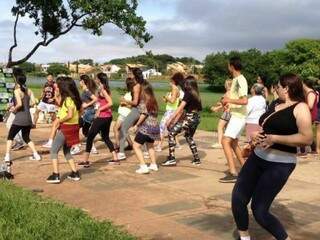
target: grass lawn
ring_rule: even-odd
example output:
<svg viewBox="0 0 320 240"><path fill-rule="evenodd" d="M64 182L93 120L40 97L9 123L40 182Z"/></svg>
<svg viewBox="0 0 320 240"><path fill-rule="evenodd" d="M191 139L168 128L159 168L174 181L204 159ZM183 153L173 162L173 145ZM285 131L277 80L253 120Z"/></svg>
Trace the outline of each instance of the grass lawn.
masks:
<svg viewBox="0 0 320 240"><path fill-rule="evenodd" d="M200 93L203 107L203 111L201 113L201 122L198 128L202 130L212 131L216 131L217 124L221 113L211 113L210 108L215 103L221 98L222 94L220 93L215 93L207 91L202 89ZM164 89L155 89L155 93L160 107L159 121L160 120L165 111L165 104L162 100L162 96L166 95L168 90ZM115 120L117 116L117 111L119 104L120 97L124 94L122 89L112 89L112 96L114 107L113 105L114 115ZM39 98L41 94L42 89L38 87L31 87L36 97Z"/></svg>
<svg viewBox="0 0 320 240"><path fill-rule="evenodd" d="M105 221L98 221L93 219L79 209L71 208L46 198L43 198L33 193L15 186L11 183L6 181L0 181L0 213L2 216L0 219L0 239L5 239L20 240L29 239L36 240L51 239L88 240L86 239L104 240L108 239L113 240L133 240L138 238L132 236L116 227L109 222Z"/></svg>

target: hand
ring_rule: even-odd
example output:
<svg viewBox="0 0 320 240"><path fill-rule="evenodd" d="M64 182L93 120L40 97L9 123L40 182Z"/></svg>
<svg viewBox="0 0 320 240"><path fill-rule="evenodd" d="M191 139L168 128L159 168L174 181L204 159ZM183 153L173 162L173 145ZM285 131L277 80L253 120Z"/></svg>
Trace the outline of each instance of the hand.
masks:
<svg viewBox="0 0 320 240"><path fill-rule="evenodd" d="M95 118L99 117L100 113L100 109L97 109L95 113Z"/></svg>
<svg viewBox="0 0 320 240"><path fill-rule="evenodd" d="M131 131L134 133L136 133L138 128L135 124L132 128L131 126L130 132Z"/></svg>
<svg viewBox="0 0 320 240"><path fill-rule="evenodd" d="M227 97L223 97L220 102L224 105L225 105L230 102L230 98Z"/></svg>
<svg viewBox="0 0 320 240"><path fill-rule="evenodd" d="M162 98L165 103L167 101L166 96L163 96Z"/></svg>
<svg viewBox="0 0 320 240"><path fill-rule="evenodd" d="M88 107L88 104L86 103L82 103L82 108L84 109Z"/></svg>
<svg viewBox="0 0 320 240"><path fill-rule="evenodd" d="M215 106L213 106L209 109L213 112L217 112L217 107Z"/></svg>
<svg viewBox="0 0 320 240"><path fill-rule="evenodd" d="M10 112L15 112L15 107L13 106L12 105L9 109Z"/></svg>
<svg viewBox="0 0 320 240"><path fill-rule="evenodd" d="M51 103L55 101L54 99L48 99L48 102Z"/></svg>
<svg viewBox="0 0 320 240"><path fill-rule="evenodd" d="M256 145L264 149L267 149L268 148L274 144L273 139L273 135L269 134L258 133L255 138Z"/></svg>

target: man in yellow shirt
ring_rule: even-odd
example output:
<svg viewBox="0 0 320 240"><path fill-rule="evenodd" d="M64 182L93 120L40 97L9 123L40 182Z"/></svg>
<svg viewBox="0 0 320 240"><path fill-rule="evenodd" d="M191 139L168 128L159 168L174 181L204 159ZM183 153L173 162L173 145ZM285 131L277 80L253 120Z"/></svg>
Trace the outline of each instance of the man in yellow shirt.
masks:
<svg viewBox="0 0 320 240"><path fill-rule="evenodd" d="M241 150L238 144L238 140L245 125L246 115L246 107L248 100L247 96L248 90L248 86L247 81L243 75L241 74L242 66L240 58L234 57L229 60L228 69L231 74L233 78L230 93L230 98L225 97L222 101L223 104L229 104L230 108L231 118L228 124L223 137L222 142L223 149L228 162L229 168L229 173L224 177L220 179L220 182L235 182L237 178L237 172L234 161L233 156L233 152L234 152L239 161L242 167L244 160L241 153Z"/></svg>

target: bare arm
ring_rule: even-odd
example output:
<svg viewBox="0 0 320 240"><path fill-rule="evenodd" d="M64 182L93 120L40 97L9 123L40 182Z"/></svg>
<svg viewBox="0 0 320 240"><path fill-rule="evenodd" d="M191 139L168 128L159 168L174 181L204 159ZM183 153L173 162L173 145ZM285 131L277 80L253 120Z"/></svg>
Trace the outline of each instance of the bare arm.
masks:
<svg viewBox="0 0 320 240"><path fill-rule="evenodd" d="M168 102L173 104L174 103L175 103L178 96L179 92L177 88L173 88L171 92L171 96L170 97L166 96L165 95L165 100Z"/></svg>
<svg viewBox="0 0 320 240"><path fill-rule="evenodd" d="M22 92L18 89L17 89L13 91L15 92L14 93L16 101L16 105L12 108L12 112L14 112L14 113L18 111L22 106L22 102L20 92Z"/></svg>
<svg viewBox="0 0 320 240"><path fill-rule="evenodd" d="M35 98L33 93L29 88L28 90L28 94L30 97L30 105L32 108L35 104L36 103Z"/></svg>
<svg viewBox="0 0 320 240"><path fill-rule="evenodd" d="M97 97L93 94L90 96L91 100L91 101L87 103L83 103L82 106L84 109L89 107L90 106L94 105L97 101Z"/></svg>
<svg viewBox="0 0 320 240"><path fill-rule="evenodd" d="M171 125L175 124L180 118L184 111L184 108L186 104L185 100L184 102L183 100L177 109L174 113L168 120L166 125L168 126Z"/></svg>
<svg viewBox="0 0 320 240"><path fill-rule="evenodd" d="M128 104L134 107L138 105L139 103L140 94L141 90L141 86L140 84L136 84L133 89L133 97L132 101L125 100L124 98L121 99L121 103L122 102L126 104Z"/></svg>
<svg viewBox="0 0 320 240"><path fill-rule="evenodd" d="M316 93L315 95L312 91L311 95L310 92L307 96L307 103L310 110L313 108L314 104L314 103L316 100Z"/></svg>
<svg viewBox="0 0 320 240"><path fill-rule="evenodd" d="M242 105L247 105L248 101L248 100L247 96L243 96L238 99L231 99L227 97L225 97L222 99L222 103L224 104L231 103L229 104Z"/></svg>
<svg viewBox="0 0 320 240"><path fill-rule="evenodd" d="M307 104L303 103L299 103L295 108L294 110L294 114L296 118L296 121L298 129L298 133L290 135L266 135L263 140L260 134L258 136L262 142L263 147L267 148L268 147L275 143L280 144L291 146L293 147L310 145L311 144L313 139L312 126L311 116L310 111Z"/></svg>

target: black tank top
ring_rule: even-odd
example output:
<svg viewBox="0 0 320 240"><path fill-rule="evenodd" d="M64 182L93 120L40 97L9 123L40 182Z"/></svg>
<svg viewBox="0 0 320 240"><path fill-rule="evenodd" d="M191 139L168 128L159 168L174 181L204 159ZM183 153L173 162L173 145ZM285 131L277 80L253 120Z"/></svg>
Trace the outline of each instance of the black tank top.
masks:
<svg viewBox="0 0 320 240"><path fill-rule="evenodd" d="M267 111L267 112L260 117L259 122L260 126L262 126L263 131L265 134L284 135L290 135L298 133L298 128L296 123L296 119L293 113L295 108L298 103L297 103L290 106L279 111L275 112L275 106ZM297 153L297 148L291 146L280 144L274 144L269 148L275 149L286 152L293 153Z"/></svg>

